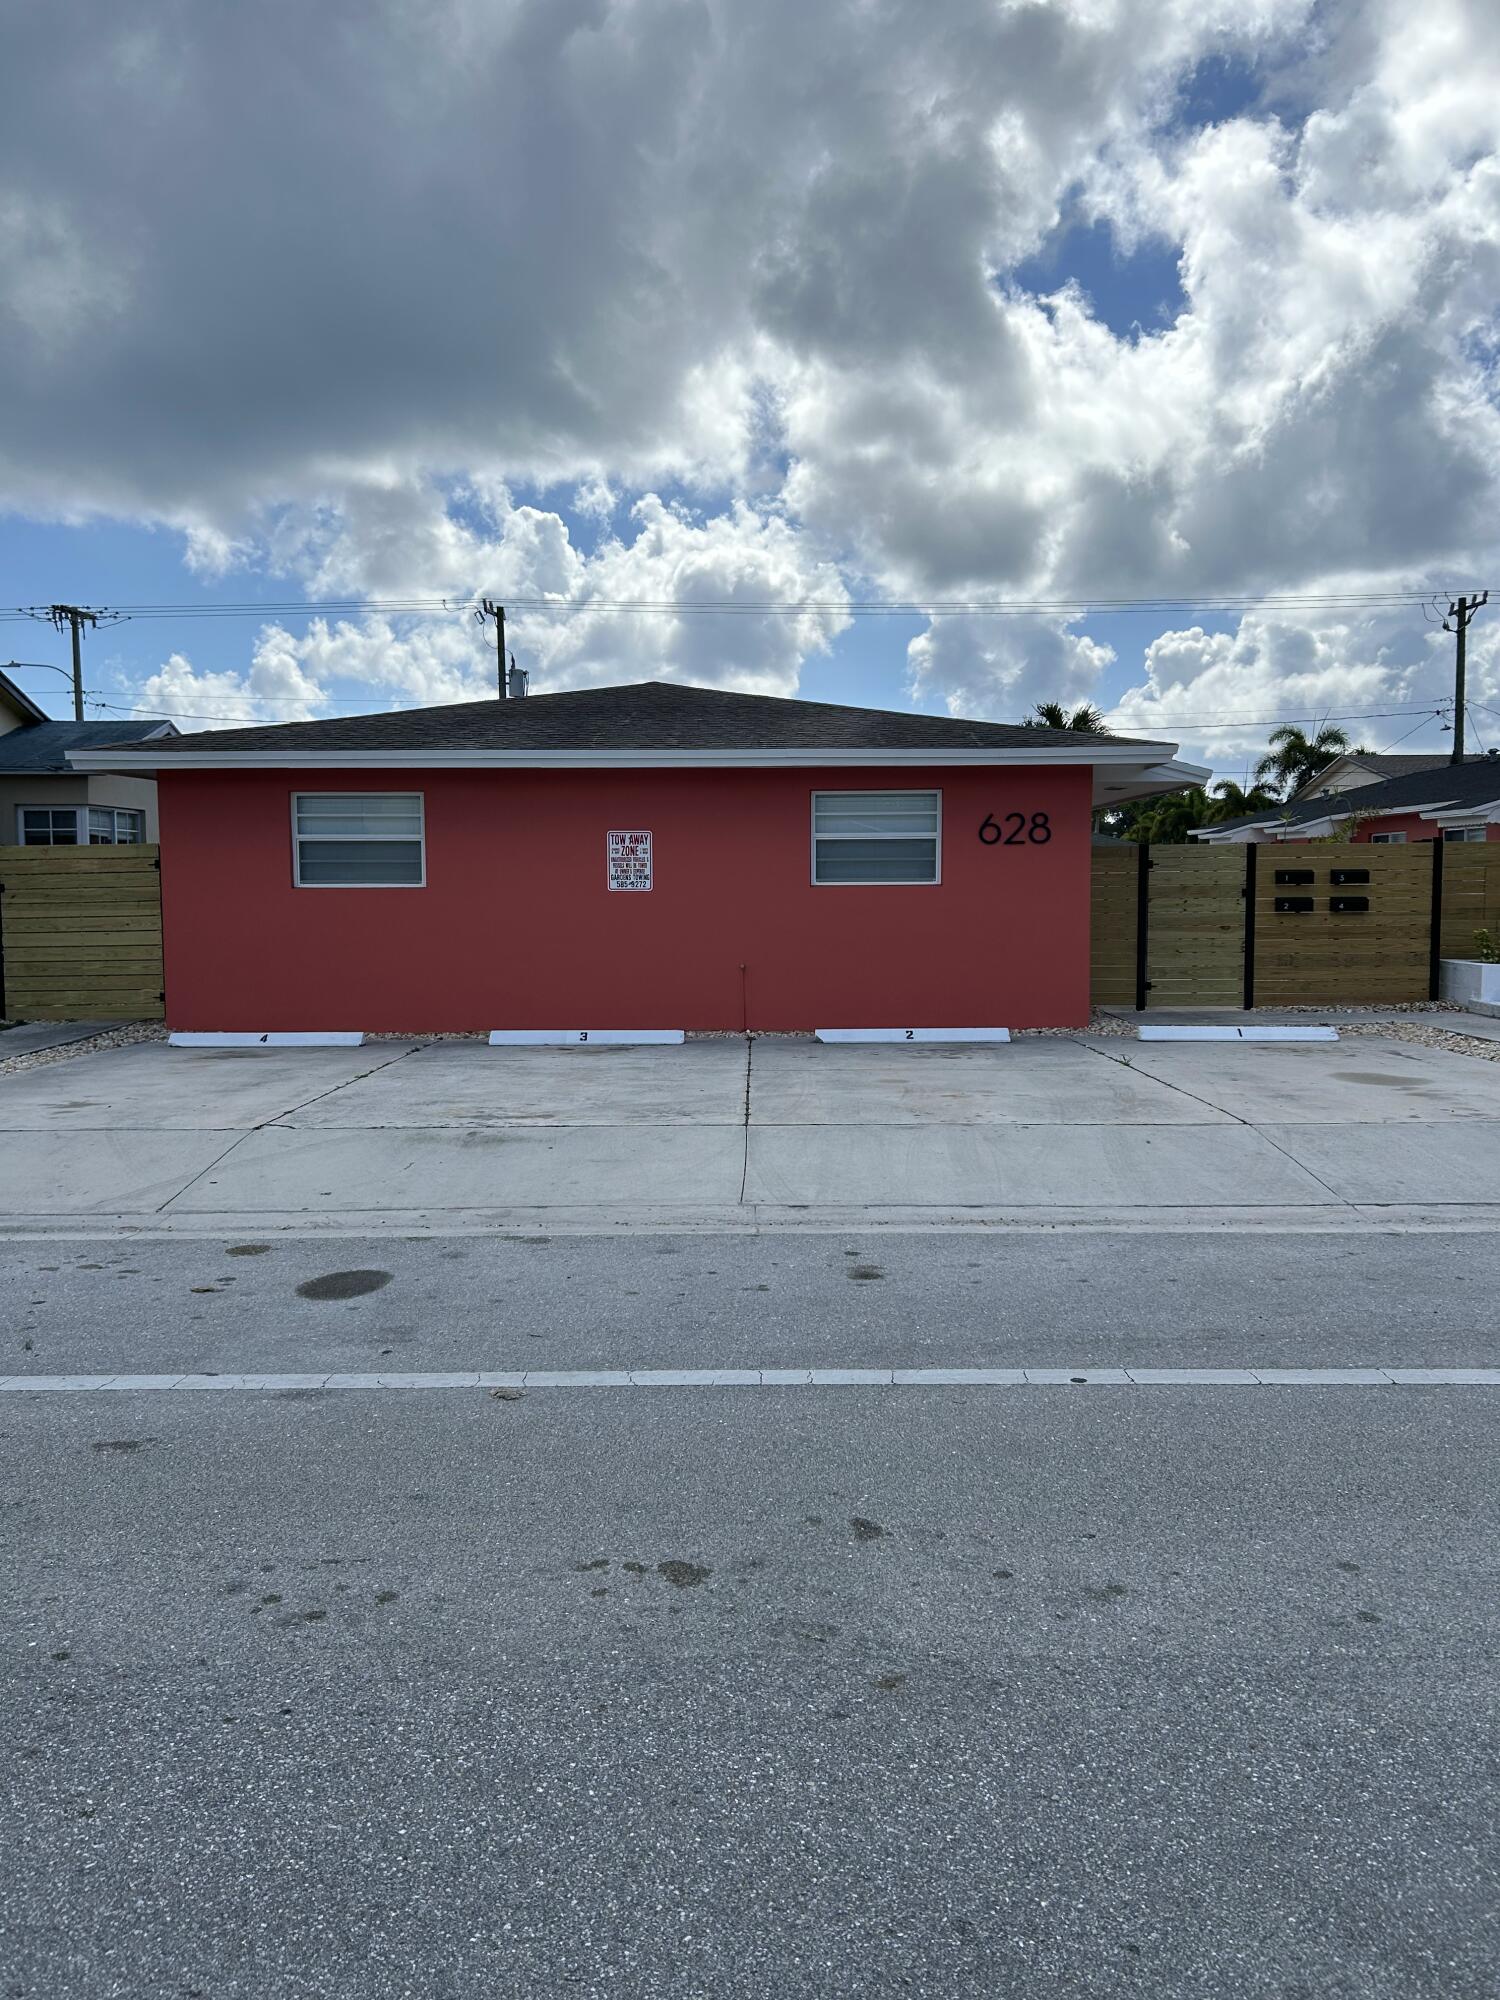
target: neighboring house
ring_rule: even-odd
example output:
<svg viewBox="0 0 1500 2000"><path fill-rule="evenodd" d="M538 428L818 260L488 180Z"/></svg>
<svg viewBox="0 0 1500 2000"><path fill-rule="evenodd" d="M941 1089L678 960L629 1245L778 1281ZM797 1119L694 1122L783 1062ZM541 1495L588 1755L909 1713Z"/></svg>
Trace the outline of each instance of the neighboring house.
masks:
<svg viewBox="0 0 1500 2000"><path fill-rule="evenodd" d="M52 719L4 673L0 671L0 845L80 845L157 840L156 785L148 775L124 775L102 764L85 775L69 764L69 752L82 749L105 750L117 743L135 744L177 731L172 723L146 724L139 721L64 721Z"/></svg>
<svg viewBox="0 0 1500 2000"><path fill-rule="evenodd" d="M1298 842L1348 833L1353 843L1398 844L1442 838L1449 841L1500 841L1500 753L1485 753L1455 765L1448 761L1327 794L1301 793L1289 801L1237 819L1194 829L1190 838L1210 845L1270 841Z"/></svg>
<svg viewBox="0 0 1500 2000"><path fill-rule="evenodd" d="M1175 760L1175 744L652 683L174 737L122 753L120 767L156 775L161 799L168 1020L177 1029L226 1031L688 1029L1078 1025L1089 1019L1092 811L1208 776ZM73 758L85 770L109 761L89 750Z"/></svg>
<svg viewBox="0 0 1500 2000"><path fill-rule="evenodd" d="M1340 755L1292 794L1293 801L1350 791L1389 779L1446 766L1450 761L1449 754L1441 751L1429 753L1381 753L1355 751Z"/></svg>

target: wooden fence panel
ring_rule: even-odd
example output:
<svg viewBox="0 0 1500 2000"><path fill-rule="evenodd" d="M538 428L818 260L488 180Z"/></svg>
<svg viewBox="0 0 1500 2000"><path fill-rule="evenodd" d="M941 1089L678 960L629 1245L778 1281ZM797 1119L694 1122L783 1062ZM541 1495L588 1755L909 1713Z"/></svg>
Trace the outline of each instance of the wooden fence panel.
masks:
<svg viewBox="0 0 1500 2000"><path fill-rule="evenodd" d="M1487 929L1492 939L1500 941L1500 843L1453 843L1445 845L1441 939L1443 957L1473 958L1475 931Z"/></svg>
<svg viewBox="0 0 1500 2000"><path fill-rule="evenodd" d="M1243 1002L1246 861L1243 848L1205 848L1160 844L1150 849L1147 1007L1240 1007Z"/></svg>
<svg viewBox="0 0 1500 2000"><path fill-rule="evenodd" d="M0 945L3 949L5 1014L10 1019L161 1019L164 1013L158 847L142 845L81 847L0 847Z"/></svg>
<svg viewBox="0 0 1500 2000"><path fill-rule="evenodd" d="M1433 866L1432 844L1425 842L1400 847L1339 843L1263 843L1258 856L1254 994L1258 1005L1390 1003L1425 1000L1429 993ZM1334 913L1330 902L1336 897L1366 898L1369 908L1365 912ZM1277 898L1311 898L1312 910L1279 913L1275 908ZM1331 882L1332 871L1364 870L1369 880L1339 885ZM1311 883L1276 883L1277 871L1310 871Z"/></svg>
<svg viewBox="0 0 1500 2000"><path fill-rule="evenodd" d="M1091 954L1091 997L1094 1005L1134 1007L1136 990L1136 918L1138 851L1134 844L1120 848L1095 848L1092 854Z"/></svg>

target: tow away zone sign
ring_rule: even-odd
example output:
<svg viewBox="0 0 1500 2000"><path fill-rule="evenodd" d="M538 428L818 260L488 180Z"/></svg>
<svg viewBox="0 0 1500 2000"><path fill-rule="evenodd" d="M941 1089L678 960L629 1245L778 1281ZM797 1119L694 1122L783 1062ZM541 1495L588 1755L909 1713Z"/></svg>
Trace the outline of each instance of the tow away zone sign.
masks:
<svg viewBox="0 0 1500 2000"><path fill-rule="evenodd" d="M653 886L653 836L651 830L610 830L607 835L607 886L610 891L650 891Z"/></svg>

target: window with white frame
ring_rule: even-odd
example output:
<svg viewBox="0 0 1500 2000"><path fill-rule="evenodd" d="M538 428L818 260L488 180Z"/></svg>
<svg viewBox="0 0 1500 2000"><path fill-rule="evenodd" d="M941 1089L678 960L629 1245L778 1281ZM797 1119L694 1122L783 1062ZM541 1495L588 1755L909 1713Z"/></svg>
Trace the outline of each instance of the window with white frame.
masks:
<svg viewBox="0 0 1500 2000"><path fill-rule="evenodd" d="M813 883L818 886L865 884L935 884L940 878L940 793L934 790L821 792L813 794Z"/></svg>
<svg viewBox="0 0 1500 2000"><path fill-rule="evenodd" d="M145 833L145 814L139 809L90 806L38 807L23 806L17 809L17 835L19 843L25 845L133 844L143 843Z"/></svg>
<svg viewBox="0 0 1500 2000"><path fill-rule="evenodd" d="M1371 844L1407 844L1407 833L1403 830L1396 831L1376 832L1371 834L1370 839Z"/></svg>
<svg viewBox="0 0 1500 2000"><path fill-rule="evenodd" d="M301 887L421 887L425 881L423 799L420 793L333 794L294 794L292 801L295 886Z"/></svg>
<svg viewBox="0 0 1500 2000"><path fill-rule="evenodd" d="M91 806L88 810L88 836L90 844L137 844L144 840L144 814L142 810Z"/></svg>
<svg viewBox="0 0 1500 2000"><path fill-rule="evenodd" d="M1487 829L1484 825L1468 825L1443 828L1443 840L1448 843L1459 842L1485 842Z"/></svg>
<svg viewBox="0 0 1500 2000"><path fill-rule="evenodd" d="M79 844L78 827L78 812L76 808L20 807L17 812L19 843L25 845L75 845Z"/></svg>

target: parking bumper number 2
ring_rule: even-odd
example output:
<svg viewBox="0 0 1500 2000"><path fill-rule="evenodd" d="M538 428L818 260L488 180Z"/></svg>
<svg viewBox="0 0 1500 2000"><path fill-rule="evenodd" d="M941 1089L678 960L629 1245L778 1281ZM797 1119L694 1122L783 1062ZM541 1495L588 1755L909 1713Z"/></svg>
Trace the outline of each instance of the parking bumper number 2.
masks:
<svg viewBox="0 0 1500 2000"><path fill-rule="evenodd" d="M993 815L987 815L979 829L979 839L983 844L1013 846L1030 844L1045 845L1052 838L1049 815L1045 812L1035 812L1029 815L1017 810L1002 815L1002 823L996 821Z"/></svg>

